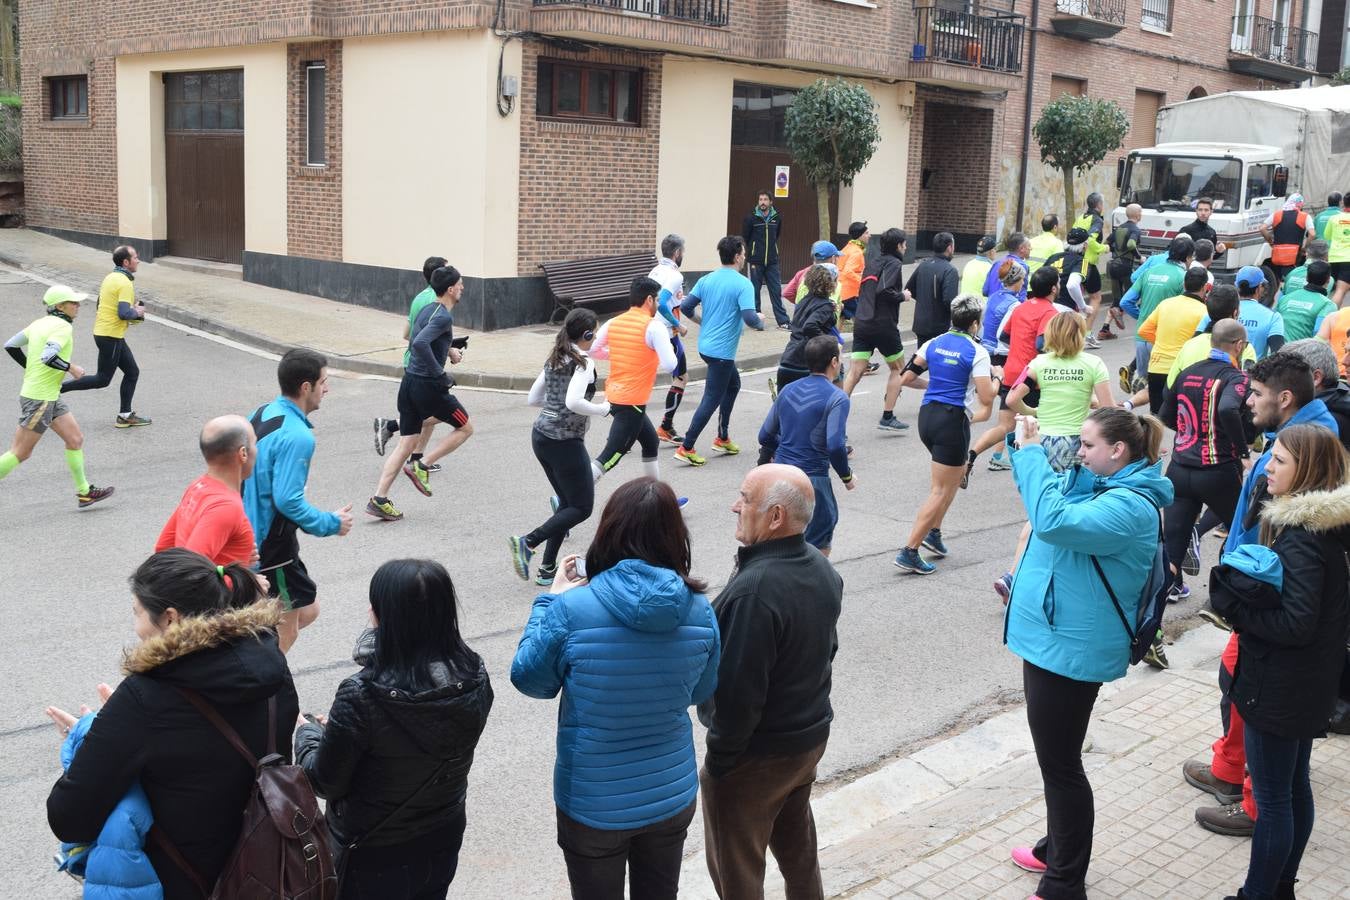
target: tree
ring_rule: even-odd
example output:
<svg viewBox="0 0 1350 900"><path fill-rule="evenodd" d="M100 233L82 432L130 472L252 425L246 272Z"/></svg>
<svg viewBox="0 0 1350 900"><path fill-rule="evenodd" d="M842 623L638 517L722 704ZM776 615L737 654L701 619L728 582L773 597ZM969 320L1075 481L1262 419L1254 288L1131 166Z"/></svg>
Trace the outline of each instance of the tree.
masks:
<svg viewBox="0 0 1350 900"><path fill-rule="evenodd" d="M1074 195L1074 173L1084 173L1122 145L1129 126L1129 120L1116 102L1066 94L1046 105L1032 131L1039 145L1042 161L1062 173L1066 208L1066 224L1074 221L1077 208Z"/></svg>
<svg viewBox="0 0 1350 900"><path fill-rule="evenodd" d="M1328 82L1330 86L1341 86L1350 84L1350 68L1344 68L1334 75Z"/></svg>
<svg viewBox="0 0 1350 900"><path fill-rule="evenodd" d="M880 141L878 116L875 102L865 88L837 78L822 78L798 92L785 114L786 141L794 163L802 169L806 179L816 188L820 239L827 240L833 236L828 210L830 191L841 185L851 185L855 176L870 160Z"/></svg>

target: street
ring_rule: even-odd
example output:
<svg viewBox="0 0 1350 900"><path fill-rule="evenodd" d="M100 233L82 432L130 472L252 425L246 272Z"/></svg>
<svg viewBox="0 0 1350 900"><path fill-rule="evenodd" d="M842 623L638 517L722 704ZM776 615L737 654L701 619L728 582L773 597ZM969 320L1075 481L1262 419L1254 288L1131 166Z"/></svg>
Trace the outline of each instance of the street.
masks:
<svg viewBox="0 0 1350 900"><path fill-rule="evenodd" d="M387 378L338 374L314 422L318 446L309 480L310 501L327 510L352 503L357 524L346 538L301 538L302 554L320 589L322 616L301 637L290 658L303 711L324 713L340 680L355 669L349 650L366 621L368 579L380 562L397 556L427 556L445 563L456 583L465 638L485 659L497 697L470 776L467 832L452 895L469 898L567 897L565 867L555 843L551 781L556 704L525 699L508 682L511 658L537 588L515 578L505 537L534 528L548 513L548 485L529 448L533 412L518 393L461 390L476 433L432 478L433 498L422 498L400 477L391 496L407 517L399 523L376 522L362 512L382 464L372 448L371 417L393 415L396 384ZM183 489L203 470L196 437L204 420L227 411L247 414L277 393L274 360L151 321L127 334L142 371L135 409L154 420L152 427L114 430L118 380L105 390L65 395L84 431L88 476L97 485L116 485L114 498L79 512L57 436L46 435L31 458L0 485L0 564L11 626L6 703L0 713L1 804L9 811L9 850L0 866L9 897L77 897L76 883L52 870L56 842L46 826L44 800L59 771L57 732L41 712L50 703L71 710L94 701L97 682L117 683L121 649L134 639L126 577L146 556ZM930 577L902 576L890 563L928 487L928 458L916 434L888 435L875 430L885 375L877 374L859 384L850 423L859 488L849 493L836 483L841 515L833 552L846 592L834 672L835 723L819 777L824 783L847 781L931 738L973 725L1021 698L1020 663L1001 646L1002 611L990 584L1007 567L1023 518L1009 472L986 472L983 458L953 505L942 531L952 553ZM697 447L710 461L695 471L662 452L662 476L691 501L685 515L693 535L695 573L710 580L710 599L730 575L736 546L731 506L743 474L755 463L755 434L769 405L764 372L745 375L730 434L743 447L739 457L715 458L709 430ZM42 313L41 284L0 273L0 331L7 338ZM610 491L640 470L636 458L625 460L598 485L596 515L573 533L563 552L582 551ZM11 429L18 413L19 369L0 359L0 391ZM76 321L75 362L93 369L92 302ZM1099 352L1112 372L1131 356L1134 342L1121 338ZM896 413L913 423L921 394L906 390ZM683 428L702 394L693 384L676 419ZM609 420L594 422L587 443L597 451ZM1168 618L1199 609L1202 590ZM702 847L697 817L685 852Z"/></svg>

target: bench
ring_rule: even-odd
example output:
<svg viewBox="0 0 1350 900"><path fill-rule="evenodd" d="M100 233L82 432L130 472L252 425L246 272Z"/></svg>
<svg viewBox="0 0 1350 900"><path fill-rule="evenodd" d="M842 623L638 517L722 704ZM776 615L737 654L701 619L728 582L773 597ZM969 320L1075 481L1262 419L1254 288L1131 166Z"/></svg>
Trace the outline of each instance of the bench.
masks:
<svg viewBox="0 0 1350 900"><path fill-rule="evenodd" d="M592 306L627 299L633 278L647 275L658 262L652 252L560 262L541 263L549 289L555 303L555 309L549 319L550 325L573 308Z"/></svg>

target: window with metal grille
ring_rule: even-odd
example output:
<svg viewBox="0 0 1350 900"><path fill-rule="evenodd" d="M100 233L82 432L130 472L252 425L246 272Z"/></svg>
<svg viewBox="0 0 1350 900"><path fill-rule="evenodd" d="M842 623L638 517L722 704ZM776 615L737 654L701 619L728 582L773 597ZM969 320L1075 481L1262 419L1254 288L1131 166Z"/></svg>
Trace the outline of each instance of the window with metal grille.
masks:
<svg viewBox="0 0 1350 900"><path fill-rule="evenodd" d="M1141 25L1158 30L1167 31L1171 30L1172 5L1170 0L1142 0L1141 7Z"/></svg>
<svg viewBox="0 0 1350 900"><path fill-rule="evenodd" d="M326 148L326 65L322 62L306 63L306 83L305 106L306 128L306 166L325 166L327 161Z"/></svg>
<svg viewBox="0 0 1350 900"><path fill-rule="evenodd" d="M637 69L557 60L539 60L536 99L536 115L545 118L576 119L635 126L641 124L642 92L641 71Z"/></svg>
<svg viewBox="0 0 1350 900"><path fill-rule="evenodd" d="M49 94L49 118L54 119L84 119L88 117L88 79L86 75L46 78Z"/></svg>

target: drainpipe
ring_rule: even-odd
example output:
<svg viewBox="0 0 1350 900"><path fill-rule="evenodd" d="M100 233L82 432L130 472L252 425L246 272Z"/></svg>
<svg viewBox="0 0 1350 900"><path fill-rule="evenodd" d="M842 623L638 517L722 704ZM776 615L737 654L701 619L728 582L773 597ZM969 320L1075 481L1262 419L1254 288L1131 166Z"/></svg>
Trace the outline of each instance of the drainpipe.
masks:
<svg viewBox="0 0 1350 900"><path fill-rule="evenodd" d="M1023 116L1023 129L1016 215L1016 230L1022 230L1026 193L1032 125L1032 106L1033 102L1039 4L1039 0L1031 0L1030 18L1029 22L1030 34L1028 47L1025 85L1024 89L1025 97Z"/></svg>

